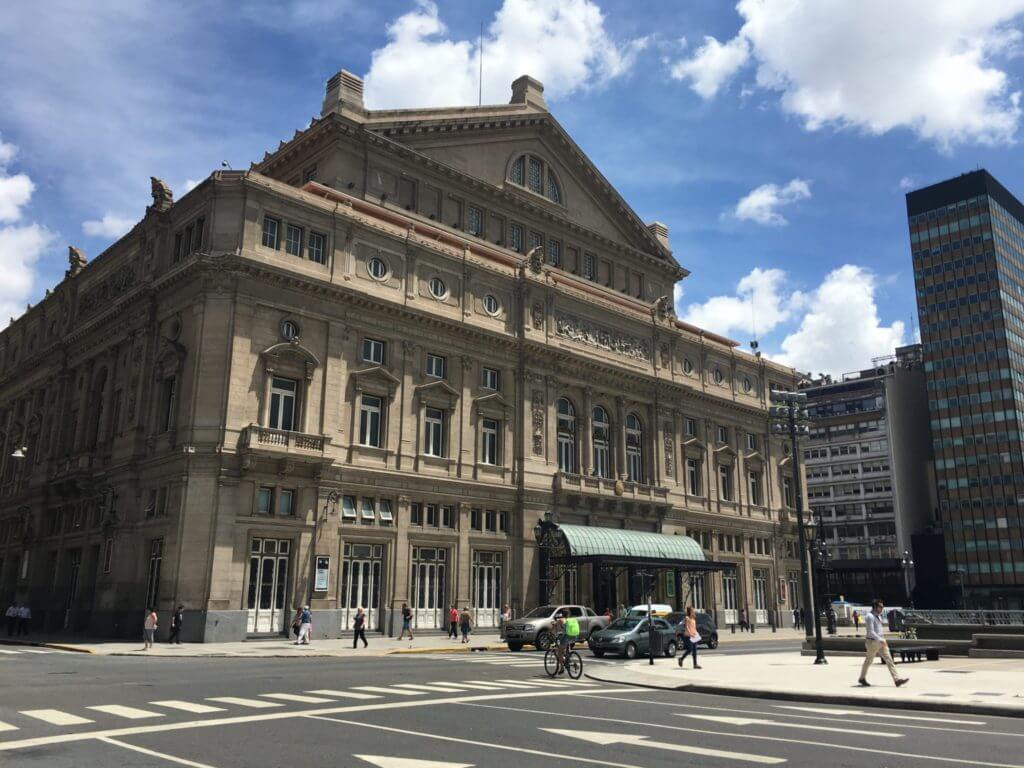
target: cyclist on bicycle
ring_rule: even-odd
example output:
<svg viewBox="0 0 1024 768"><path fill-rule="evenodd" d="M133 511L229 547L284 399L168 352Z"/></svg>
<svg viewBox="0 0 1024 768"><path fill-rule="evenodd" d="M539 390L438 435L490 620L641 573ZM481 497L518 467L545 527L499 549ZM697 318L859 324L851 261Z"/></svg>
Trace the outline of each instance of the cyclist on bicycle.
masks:
<svg viewBox="0 0 1024 768"><path fill-rule="evenodd" d="M554 627L557 633L556 640L560 671L564 670L568 658L568 654L574 643L579 641L580 632L578 619L569 615L567 611L562 611L556 619Z"/></svg>

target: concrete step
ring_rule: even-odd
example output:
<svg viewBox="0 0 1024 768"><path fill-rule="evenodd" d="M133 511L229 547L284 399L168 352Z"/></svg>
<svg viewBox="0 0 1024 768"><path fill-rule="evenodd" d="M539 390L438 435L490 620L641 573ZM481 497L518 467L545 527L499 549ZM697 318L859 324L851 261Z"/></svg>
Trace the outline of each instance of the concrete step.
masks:
<svg viewBox="0 0 1024 768"><path fill-rule="evenodd" d="M987 648L970 648L968 654L969 658L987 658L994 659L1005 658L1024 659L1024 650L993 649Z"/></svg>

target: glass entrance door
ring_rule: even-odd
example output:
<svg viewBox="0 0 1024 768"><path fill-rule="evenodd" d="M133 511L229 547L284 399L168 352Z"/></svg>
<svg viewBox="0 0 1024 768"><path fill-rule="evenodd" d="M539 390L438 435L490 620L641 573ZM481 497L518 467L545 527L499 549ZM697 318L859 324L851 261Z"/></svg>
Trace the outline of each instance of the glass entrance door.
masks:
<svg viewBox="0 0 1024 768"><path fill-rule="evenodd" d="M502 564L503 556L501 552L474 551L472 569L472 595L476 626L481 627L494 627L500 625L500 615L502 604Z"/></svg>
<svg viewBox="0 0 1024 768"><path fill-rule="evenodd" d="M445 600L446 590L446 550L441 548L413 547L412 570L413 619L415 627L421 629L442 628L447 625Z"/></svg>
<svg viewBox="0 0 1024 768"><path fill-rule="evenodd" d="M247 594L247 632L252 633L277 633L282 631L289 611L287 604L287 581L289 569L290 541L273 539L253 539L250 549L249 579Z"/></svg>
<svg viewBox="0 0 1024 768"><path fill-rule="evenodd" d="M341 629L350 629L358 608L362 607L366 615L366 629L373 630L379 629L380 609L381 575L383 571L383 545L359 544L344 544L341 583L341 594L340 603L342 611L341 622Z"/></svg>

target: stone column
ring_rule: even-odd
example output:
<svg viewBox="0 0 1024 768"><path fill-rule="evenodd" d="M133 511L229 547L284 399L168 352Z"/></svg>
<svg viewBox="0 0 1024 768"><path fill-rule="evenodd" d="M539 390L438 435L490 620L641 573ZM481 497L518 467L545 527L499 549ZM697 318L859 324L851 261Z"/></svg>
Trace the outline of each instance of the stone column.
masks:
<svg viewBox="0 0 1024 768"><path fill-rule="evenodd" d="M615 410L616 408L614 431L614 447L616 463L614 474L620 479L626 479L626 457L625 434L625 422L626 418L625 401L622 396L615 397Z"/></svg>
<svg viewBox="0 0 1024 768"><path fill-rule="evenodd" d="M471 570L472 564L470 540L469 542L471 505L462 501L456 507L455 511L458 516L458 539L457 548L452 557L452 564L456 582L452 592L453 598L460 609L471 604Z"/></svg>
<svg viewBox="0 0 1024 768"><path fill-rule="evenodd" d="M270 366L266 366L264 371L263 394L259 410L259 424L265 427L269 426L269 410L270 406L272 382L274 373L274 369Z"/></svg>
<svg viewBox="0 0 1024 768"><path fill-rule="evenodd" d="M593 390L588 387L583 389L583 413L578 415L578 424L581 450L580 473L588 476L594 473L592 450L592 426L593 404Z"/></svg>

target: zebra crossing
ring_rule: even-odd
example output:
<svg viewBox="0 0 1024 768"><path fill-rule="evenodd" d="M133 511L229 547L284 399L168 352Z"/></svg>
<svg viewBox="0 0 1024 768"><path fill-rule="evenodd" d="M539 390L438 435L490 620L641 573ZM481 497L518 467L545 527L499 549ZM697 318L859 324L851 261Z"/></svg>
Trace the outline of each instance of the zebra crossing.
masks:
<svg viewBox="0 0 1024 768"><path fill-rule="evenodd" d="M15 656L25 654L30 654L41 655L63 653L68 653L68 651L64 651L57 649L25 648L0 648L0 656Z"/></svg>
<svg viewBox="0 0 1024 768"><path fill-rule="evenodd" d="M561 679L467 681L438 681L427 683L368 686L354 686L345 690L319 689L297 692L270 692L247 696L215 696L196 701L173 699L152 700L142 705L99 704L82 706L72 711L65 709L31 709L17 711L15 716L3 714L9 721L0 721L0 734L14 733L29 725L41 723L63 729L93 724L102 719L117 721L144 721L185 713L192 715L214 714L230 716L232 712L275 709L289 705L322 705L385 701L389 698L423 697L440 694L460 694L475 695L506 691L548 690L560 687L595 687L598 683L583 680L575 681Z"/></svg>

